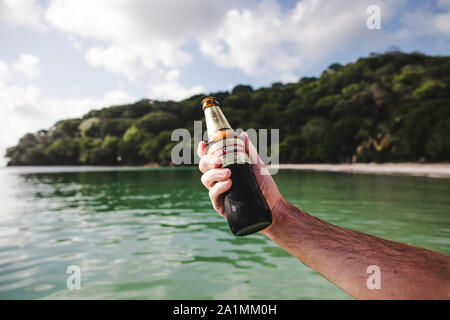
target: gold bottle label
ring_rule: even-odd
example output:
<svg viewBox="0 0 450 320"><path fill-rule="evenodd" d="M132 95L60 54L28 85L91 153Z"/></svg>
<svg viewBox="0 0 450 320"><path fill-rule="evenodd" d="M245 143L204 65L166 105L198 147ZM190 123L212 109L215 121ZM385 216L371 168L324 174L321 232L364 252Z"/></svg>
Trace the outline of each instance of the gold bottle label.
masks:
<svg viewBox="0 0 450 320"><path fill-rule="evenodd" d="M220 129L231 129L231 127L228 122L221 110L220 107L216 106L211 106L207 108L206 108L204 112L205 112L205 116L206 124L208 132L208 136L212 136L214 132Z"/></svg>
<svg viewBox="0 0 450 320"><path fill-rule="evenodd" d="M208 144L206 152L211 155L216 156L220 158L222 162L222 166L225 167L235 163L237 164L250 163L248 154L245 151L245 145L243 140L235 136L233 137L229 137L225 139L217 141L211 142Z"/></svg>

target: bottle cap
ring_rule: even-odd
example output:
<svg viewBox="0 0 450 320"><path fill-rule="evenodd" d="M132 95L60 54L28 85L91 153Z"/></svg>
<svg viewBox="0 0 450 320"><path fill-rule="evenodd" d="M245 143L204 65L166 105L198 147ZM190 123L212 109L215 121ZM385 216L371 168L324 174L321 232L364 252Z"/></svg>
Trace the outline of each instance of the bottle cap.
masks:
<svg viewBox="0 0 450 320"><path fill-rule="evenodd" d="M203 111L207 108L215 105L220 106L219 102L218 101L215 97L208 97L204 99L201 104L202 105L202 109Z"/></svg>

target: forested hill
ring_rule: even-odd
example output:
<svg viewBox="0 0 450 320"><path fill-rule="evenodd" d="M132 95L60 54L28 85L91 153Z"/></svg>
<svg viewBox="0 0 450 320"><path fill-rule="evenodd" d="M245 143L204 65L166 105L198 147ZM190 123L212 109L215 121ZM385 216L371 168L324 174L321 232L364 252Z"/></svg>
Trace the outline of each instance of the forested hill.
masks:
<svg viewBox="0 0 450 320"><path fill-rule="evenodd" d="M450 161L450 57L432 57L417 53L388 52L384 54L375 54L346 65L333 64L318 78L302 78L299 82L287 84L275 83L270 87L253 90L251 86L239 85L230 92L211 93L222 102L224 112L233 128L280 128L280 162L343 162L355 157L358 162L411 161ZM170 165L171 148L178 142L170 142L172 129L183 127L193 131L193 121L203 119L200 103L205 95L198 95L179 102L142 100L133 104L117 106L91 111L81 118L59 121L50 129L27 134L21 138L19 144L7 150L6 157L10 159L9 165L90 165L143 164L153 162Z"/></svg>

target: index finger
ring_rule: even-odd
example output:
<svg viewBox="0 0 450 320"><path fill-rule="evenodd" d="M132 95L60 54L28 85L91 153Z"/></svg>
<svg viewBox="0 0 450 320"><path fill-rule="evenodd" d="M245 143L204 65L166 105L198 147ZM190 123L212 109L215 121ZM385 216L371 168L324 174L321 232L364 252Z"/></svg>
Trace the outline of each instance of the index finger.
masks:
<svg viewBox="0 0 450 320"><path fill-rule="evenodd" d="M202 141L201 141L198 146L197 153L200 158L205 154L206 146L206 142Z"/></svg>

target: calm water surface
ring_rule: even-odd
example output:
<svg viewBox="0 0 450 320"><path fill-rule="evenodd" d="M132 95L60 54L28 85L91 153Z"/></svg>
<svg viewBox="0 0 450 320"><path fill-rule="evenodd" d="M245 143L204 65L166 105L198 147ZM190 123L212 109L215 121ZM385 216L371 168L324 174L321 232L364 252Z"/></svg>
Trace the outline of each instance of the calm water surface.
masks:
<svg viewBox="0 0 450 320"><path fill-rule="evenodd" d="M106 168L30 168L0 168L0 199L2 207L0 214L0 299L61 299L302 299L349 299L349 296L264 237L258 234L243 238L234 237L229 231L225 220L213 212L206 192L200 182L200 174L196 169L180 168L122 169ZM444 179L398 176L358 175L284 170L274 177L280 189L287 199L314 215L335 224L394 240L410 243L450 254L450 179ZM81 269L81 290L67 290L66 285L68 265L78 265Z"/></svg>

